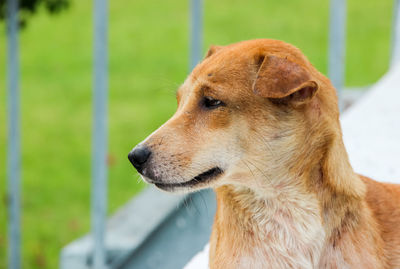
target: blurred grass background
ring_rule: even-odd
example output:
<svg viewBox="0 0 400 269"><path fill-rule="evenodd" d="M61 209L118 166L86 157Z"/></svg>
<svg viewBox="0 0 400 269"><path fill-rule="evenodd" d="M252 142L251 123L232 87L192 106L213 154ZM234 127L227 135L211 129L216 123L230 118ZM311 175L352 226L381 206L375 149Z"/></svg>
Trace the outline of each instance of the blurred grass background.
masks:
<svg viewBox="0 0 400 269"><path fill-rule="evenodd" d="M73 0L69 9L58 15L51 16L42 11L31 18L20 36L21 66L22 169L22 232L23 268L57 268L61 248L74 239L89 231L90 203L90 172L92 101L92 1ZM182 0L158 1L154 0L110 1L109 55L110 84L109 103L109 213L113 212L144 187L126 158L130 149L172 115L176 105L174 91L188 73L188 32L189 26L188 1ZM326 74L329 2L317 0L251 1L229 0L209 1L205 0L204 52L210 44L222 45L247 39L262 38L280 39L298 46L318 69ZM346 86L361 86L374 83L387 71L389 61L392 0L348 0L348 13L346 71ZM1 181L0 230L0 268L6 268L6 182L5 177L6 155L6 100L5 81L6 47L5 26L3 21L0 26L0 174Z"/></svg>

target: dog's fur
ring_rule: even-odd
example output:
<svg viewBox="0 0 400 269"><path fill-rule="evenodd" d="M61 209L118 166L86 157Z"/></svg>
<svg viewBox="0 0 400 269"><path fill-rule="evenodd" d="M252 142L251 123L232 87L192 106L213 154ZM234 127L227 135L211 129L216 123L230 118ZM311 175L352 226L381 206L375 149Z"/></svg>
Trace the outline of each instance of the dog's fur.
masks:
<svg viewBox="0 0 400 269"><path fill-rule="evenodd" d="M141 172L144 179L167 191L192 191L208 187L214 188L217 195L217 210L210 243L210 268L400 268L400 186L380 183L353 173L343 144L335 90L328 79L315 69L297 48L280 41L263 39L242 42L223 47L212 46L204 59L192 72L177 92L178 108L174 116L142 143L151 150L150 158ZM210 106L204 105L205 97L223 101Z"/></svg>

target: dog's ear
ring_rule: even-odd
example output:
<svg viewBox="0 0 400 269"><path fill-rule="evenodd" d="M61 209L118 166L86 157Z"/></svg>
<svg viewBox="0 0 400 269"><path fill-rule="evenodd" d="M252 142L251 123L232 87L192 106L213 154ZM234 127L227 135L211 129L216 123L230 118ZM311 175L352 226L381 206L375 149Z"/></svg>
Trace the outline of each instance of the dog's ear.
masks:
<svg viewBox="0 0 400 269"><path fill-rule="evenodd" d="M208 58L209 57L218 51L223 48L223 46L213 45L211 45L207 53L206 54L205 58Z"/></svg>
<svg viewBox="0 0 400 269"><path fill-rule="evenodd" d="M318 84L312 80L310 75L304 68L297 64L286 59L271 55L265 57L261 56L257 60L259 68L256 79L253 85L253 92L263 97L269 98L272 102L282 104L291 104L297 106L307 103L314 96L318 89Z"/></svg>

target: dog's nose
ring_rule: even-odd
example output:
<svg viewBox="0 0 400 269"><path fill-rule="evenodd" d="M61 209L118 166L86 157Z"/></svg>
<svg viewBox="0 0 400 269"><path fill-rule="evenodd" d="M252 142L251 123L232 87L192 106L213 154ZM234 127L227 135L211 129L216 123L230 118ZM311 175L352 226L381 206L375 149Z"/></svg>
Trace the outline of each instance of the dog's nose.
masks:
<svg viewBox="0 0 400 269"><path fill-rule="evenodd" d="M148 147L142 145L138 145L128 154L128 158L135 168L136 168L140 173L148 159L151 154L151 152Z"/></svg>

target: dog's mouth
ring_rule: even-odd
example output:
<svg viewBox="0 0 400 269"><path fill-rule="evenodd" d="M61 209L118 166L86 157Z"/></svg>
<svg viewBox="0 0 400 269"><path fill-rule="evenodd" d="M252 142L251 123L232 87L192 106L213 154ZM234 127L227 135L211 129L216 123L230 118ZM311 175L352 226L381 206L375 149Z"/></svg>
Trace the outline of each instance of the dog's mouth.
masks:
<svg viewBox="0 0 400 269"><path fill-rule="evenodd" d="M163 190L169 190L177 188L188 187L193 187L193 186L207 183L215 179L225 172L221 169L222 168L216 167L213 168L208 170L196 176L190 180L185 182L177 183L173 183L155 182L154 184L159 188Z"/></svg>

